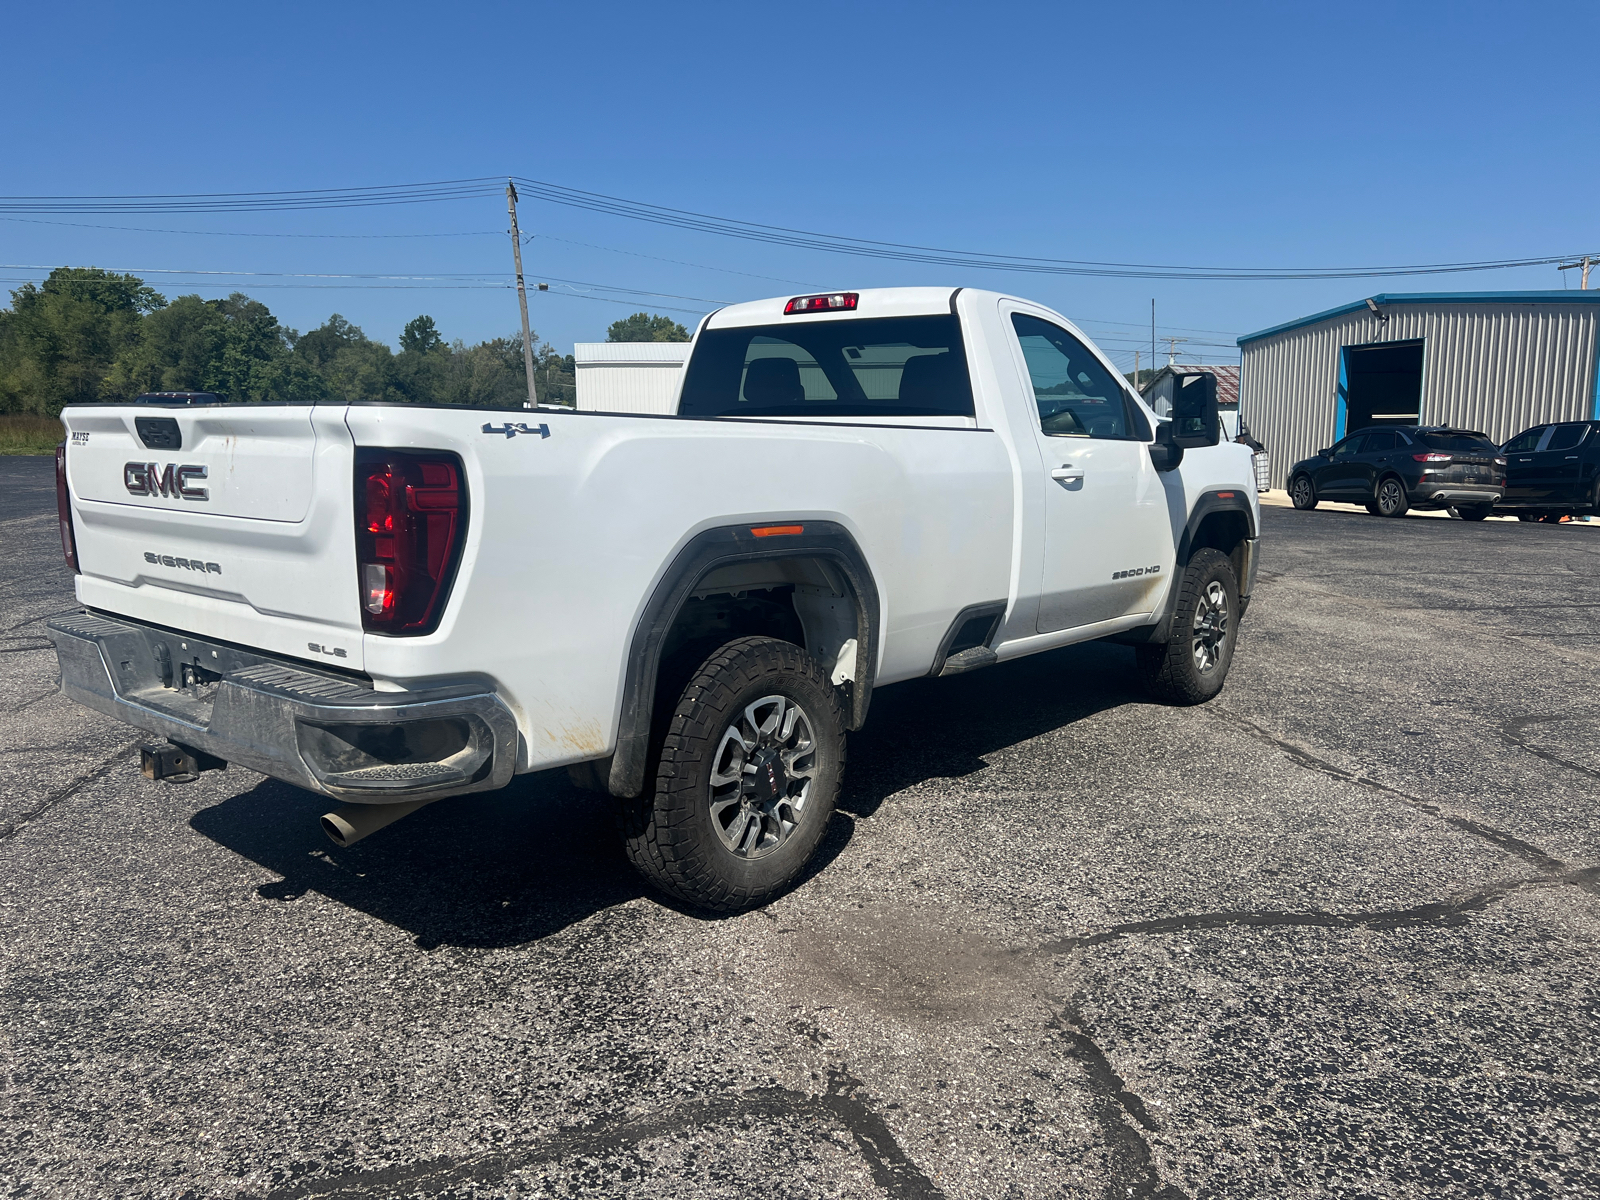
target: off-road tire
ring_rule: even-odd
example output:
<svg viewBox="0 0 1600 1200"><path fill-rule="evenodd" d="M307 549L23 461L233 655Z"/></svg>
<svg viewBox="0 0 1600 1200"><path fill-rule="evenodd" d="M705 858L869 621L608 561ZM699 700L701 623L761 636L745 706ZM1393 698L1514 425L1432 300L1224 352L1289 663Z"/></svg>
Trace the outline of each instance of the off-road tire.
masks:
<svg viewBox="0 0 1600 1200"><path fill-rule="evenodd" d="M1213 548L1201 548L1191 558L1176 586L1180 589L1172 613L1171 632L1166 642L1136 646L1137 667L1148 691L1156 700L1173 705L1195 705L1209 700L1222 690L1236 643L1240 613L1238 583L1230 559ZM1202 607L1213 602L1217 593L1213 585L1218 585L1225 602L1225 625L1214 664L1203 670L1196 658Z"/></svg>
<svg viewBox="0 0 1600 1200"><path fill-rule="evenodd" d="M1492 515L1494 506L1491 502L1485 504L1457 506L1457 510L1462 520L1471 521L1482 521Z"/></svg>
<svg viewBox="0 0 1600 1200"><path fill-rule="evenodd" d="M1382 516L1393 518L1404 517L1409 510L1410 504L1404 483L1397 476L1386 476L1378 482L1375 497L1375 502Z"/></svg>
<svg viewBox="0 0 1600 1200"><path fill-rule="evenodd" d="M1292 502L1295 508L1307 511L1317 508L1318 500L1314 485L1308 476L1300 475L1291 480L1289 489Z"/></svg>
<svg viewBox="0 0 1600 1200"><path fill-rule="evenodd" d="M801 647L770 637L745 637L723 644L701 663L677 699L656 755L654 783L640 799L622 801L624 842L630 861L652 885L693 908L718 913L736 912L764 904L793 884L811 859L831 818L845 760L845 722L840 697L821 664ZM712 780L725 735L751 704L776 695L798 705L811 728L816 763L800 818L772 849L757 857L742 857L727 845L712 820Z"/></svg>

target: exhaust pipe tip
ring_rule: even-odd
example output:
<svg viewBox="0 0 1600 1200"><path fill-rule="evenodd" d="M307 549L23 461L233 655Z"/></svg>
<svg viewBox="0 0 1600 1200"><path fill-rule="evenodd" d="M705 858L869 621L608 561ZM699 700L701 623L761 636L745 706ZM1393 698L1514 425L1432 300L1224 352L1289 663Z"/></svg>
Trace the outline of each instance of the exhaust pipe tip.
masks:
<svg viewBox="0 0 1600 1200"><path fill-rule="evenodd" d="M432 798L408 802L376 804L348 804L321 816L320 823L324 832L334 843L342 848L351 846L372 834L432 803Z"/></svg>

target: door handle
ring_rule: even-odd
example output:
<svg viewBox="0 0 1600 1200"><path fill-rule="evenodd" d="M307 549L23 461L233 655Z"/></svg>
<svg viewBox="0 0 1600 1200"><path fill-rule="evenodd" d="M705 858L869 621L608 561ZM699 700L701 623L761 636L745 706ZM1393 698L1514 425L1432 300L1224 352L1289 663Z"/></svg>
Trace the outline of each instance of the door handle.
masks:
<svg viewBox="0 0 1600 1200"><path fill-rule="evenodd" d="M1082 469L1072 467L1065 464L1051 471L1051 478L1064 483L1073 482L1081 482L1084 478L1084 473Z"/></svg>
<svg viewBox="0 0 1600 1200"><path fill-rule="evenodd" d="M1565 461L1571 461L1576 460L1579 456L1574 455L1572 456L1566 456Z"/></svg>

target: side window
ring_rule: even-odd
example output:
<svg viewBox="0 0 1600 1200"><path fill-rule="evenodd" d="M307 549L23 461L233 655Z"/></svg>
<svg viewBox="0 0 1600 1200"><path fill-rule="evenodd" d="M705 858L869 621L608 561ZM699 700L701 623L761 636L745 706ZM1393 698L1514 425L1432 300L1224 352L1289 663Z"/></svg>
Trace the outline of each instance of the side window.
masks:
<svg viewBox="0 0 1600 1200"><path fill-rule="evenodd" d="M1080 341L1066 331L1046 321L1016 312L1011 318L1027 364L1043 432L1052 436L1083 436L1102 439L1127 439L1131 434L1123 388Z"/></svg>
<svg viewBox="0 0 1600 1200"><path fill-rule="evenodd" d="M1540 439L1547 427L1541 426L1526 431L1514 438L1504 446L1505 452L1520 453L1532 452L1537 446Z"/></svg>
<svg viewBox="0 0 1600 1200"><path fill-rule="evenodd" d="M1584 423L1561 424L1555 428L1546 447L1548 451L1567 450L1577 447L1583 440L1588 430L1588 425Z"/></svg>
<svg viewBox="0 0 1600 1200"><path fill-rule="evenodd" d="M1352 458L1360 452L1365 435L1357 435L1346 439L1335 446L1331 457L1335 461L1344 461Z"/></svg>
<svg viewBox="0 0 1600 1200"><path fill-rule="evenodd" d="M1390 452L1397 448L1397 434L1392 431L1382 431L1368 435L1365 447L1364 453L1373 454Z"/></svg>

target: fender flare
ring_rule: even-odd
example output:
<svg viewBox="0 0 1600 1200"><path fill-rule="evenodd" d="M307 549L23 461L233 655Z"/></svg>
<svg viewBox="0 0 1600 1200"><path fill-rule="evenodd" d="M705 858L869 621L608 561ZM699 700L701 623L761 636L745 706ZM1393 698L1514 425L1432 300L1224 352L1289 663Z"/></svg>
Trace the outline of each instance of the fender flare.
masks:
<svg viewBox="0 0 1600 1200"><path fill-rule="evenodd" d="M1237 512L1243 515L1246 529L1247 553L1253 555L1248 544L1258 543L1259 533L1253 511L1241 488L1219 488L1202 491L1192 507L1177 546L1173 575L1158 619L1152 624L1111 636L1108 640L1129 644L1166 641L1170 635L1171 620L1182 572L1192 555L1195 540L1205 518L1219 512ZM1241 589L1250 588L1254 572L1247 567L1255 560L1251 556L1239 581ZM1241 619L1249 601L1248 593L1241 590Z"/></svg>
<svg viewBox="0 0 1600 1200"><path fill-rule="evenodd" d="M750 523L715 527L697 534L678 552L653 591L635 627L629 644L616 747L609 766L606 789L618 797L635 797L643 792L661 651L667 635L686 602L702 580L715 569L738 563L807 557L827 560L843 577L851 591L857 619L855 678L848 694L847 729L859 729L866 718L876 665L880 618L878 589L865 557L847 529L834 521L795 519L802 533L757 538ZM762 525L784 524L776 520L763 520Z"/></svg>

